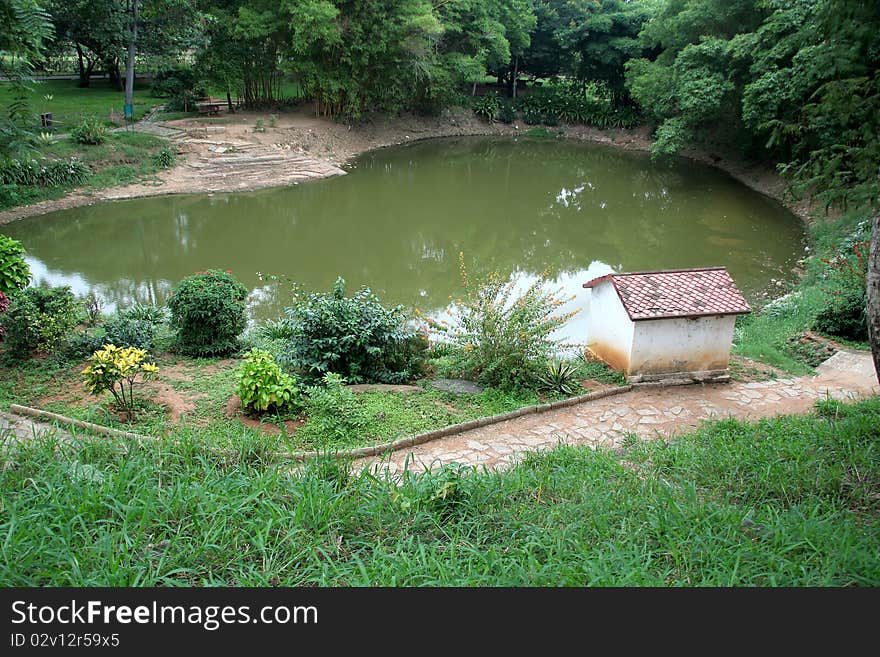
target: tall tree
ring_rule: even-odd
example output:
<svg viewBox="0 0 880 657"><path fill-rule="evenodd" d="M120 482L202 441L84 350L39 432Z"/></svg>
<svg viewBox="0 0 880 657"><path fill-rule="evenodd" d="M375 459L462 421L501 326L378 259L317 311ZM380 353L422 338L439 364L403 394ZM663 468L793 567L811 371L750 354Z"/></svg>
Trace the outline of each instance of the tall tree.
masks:
<svg viewBox="0 0 880 657"><path fill-rule="evenodd" d="M52 29L48 16L38 3L33 0L0 0L0 73L12 87L13 99L0 117L0 160L26 153L32 146L33 134L29 127L31 116L27 100L28 82L32 73L34 61L40 57L47 43L52 38Z"/></svg>

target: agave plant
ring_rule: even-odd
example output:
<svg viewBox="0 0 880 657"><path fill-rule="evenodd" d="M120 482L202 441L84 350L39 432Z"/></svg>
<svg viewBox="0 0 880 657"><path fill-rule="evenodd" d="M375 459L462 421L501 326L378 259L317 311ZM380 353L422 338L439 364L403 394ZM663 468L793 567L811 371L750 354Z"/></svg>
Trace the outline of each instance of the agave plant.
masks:
<svg viewBox="0 0 880 657"><path fill-rule="evenodd" d="M544 371L539 378L539 385L542 390L555 392L559 392L566 395L573 395L578 387L578 383L576 379L578 368L575 364L568 361L555 359L548 362Z"/></svg>

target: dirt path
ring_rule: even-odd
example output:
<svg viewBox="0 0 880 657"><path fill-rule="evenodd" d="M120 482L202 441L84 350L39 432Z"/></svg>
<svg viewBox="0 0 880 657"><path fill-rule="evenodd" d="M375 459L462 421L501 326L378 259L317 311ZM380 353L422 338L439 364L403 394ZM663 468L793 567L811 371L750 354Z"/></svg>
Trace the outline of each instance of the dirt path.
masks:
<svg viewBox="0 0 880 657"><path fill-rule="evenodd" d="M0 212L0 224L57 210L92 204L102 201L170 194L241 191L295 184L306 180L344 174L343 166L360 154L372 149L434 137L476 135L520 135L531 127L523 124L485 123L464 107L447 110L437 117L405 116L375 119L353 126L315 117L310 106L302 106L291 111L276 115L254 112L222 114L218 117L192 118L166 122L143 121L136 129L168 139L177 146L180 164L145 183L88 192L76 191L61 199L45 201ZM762 193L781 200L785 182L769 167L728 160L709 152L689 151L686 156L723 169L745 184ZM646 151L652 141L646 128L631 130L601 130L585 126L563 126L565 138L606 144L629 150ZM786 203L790 209L806 219L809 208L806 204Z"/></svg>
<svg viewBox="0 0 880 657"><path fill-rule="evenodd" d="M506 467L527 451L550 449L561 442L576 445L615 447L630 433L644 439L671 437L697 427L704 420L731 417L748 420L784 414L809 412L816 401L829 396L836 399L853 399L879 393L870 353L841 350L818 367L816 376L725 384L660 387L639 387L627 393L553 411L523 417L467 432L394 453L390 457L361 459L355 465L395 473L407 468L416 472L454 462L471 466L485 466L490 469Z"/></svg>

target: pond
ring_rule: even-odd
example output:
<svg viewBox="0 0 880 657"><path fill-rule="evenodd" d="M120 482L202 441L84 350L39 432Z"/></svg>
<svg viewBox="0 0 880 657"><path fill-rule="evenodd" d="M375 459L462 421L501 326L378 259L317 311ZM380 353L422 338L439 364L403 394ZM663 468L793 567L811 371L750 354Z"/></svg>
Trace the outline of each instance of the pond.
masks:
<svg viewBox="0 0 880 657"><path fill-rule="evenodd" d="M66 284L82 295L93 289L110 308L140 302L163 303L175 282L194 271L212 268L231 269L251 291L250 305L253 318L276 317L286 302L286 287L272 282L270 276L289 277L309 289L328 290L339 274L349 282L349 291L367 284L387 303L401 303L441 317L451 297L460 293L459 253L463 255L470 276L495 270L524 286L541 275L575 299L568 307L584 307L586 295L581 283L608 272L724 265L752 301L792 276L796 261L804 252L803 223L778 203L740 184L720 170L682 159L669 164L654 164L647 155L600 145L550 139L469 137L431 140L366 153L351 165L348 175L287 187L248 193L170 196L101 203L53 213L3 226L2 231L24 242L36 283ZM565 336L582 342L584 316L571 321Z"/></svg>

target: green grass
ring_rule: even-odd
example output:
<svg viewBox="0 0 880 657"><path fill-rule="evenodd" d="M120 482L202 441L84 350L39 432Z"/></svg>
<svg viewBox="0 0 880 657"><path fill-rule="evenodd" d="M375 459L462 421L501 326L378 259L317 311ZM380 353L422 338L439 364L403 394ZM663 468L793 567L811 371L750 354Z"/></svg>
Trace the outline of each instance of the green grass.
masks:
<svg viewBox="0 0 880 657"><path fill-rule="evenodd" d="M136 132L125 131L109 134L106 143L94 146L78 144L69 139L62 139L41 149L41 156L55 159L78 158L90 167L91 173L80 188L89 191L150 180L160 169L153 160L154 155L167 145L166 141L157 137ZM19 186L0 196L0 210L49 199L60 198L73 189L73 185L49 187Z"/></svg>
<svg viewBox="0 0 880 657"><path fill-rule="evenodd" d="M124 93L111 87L107 80L93 80L89 88L84 89L77 86L77 80L50 80L33 82L28 97L31 111L36 115L35 129L40 127L39 114L50 111L53 115L53 127L57 133L65 133L78 123L82 115L93 115L110 123L110 113L121 116L124 104ZM140 81L135 84L134 105L134 119L139 119L153 106L165 103L164 99L152 96L149 91L149 83ZM0 106L7 104L13 99L9 83L0 82ZM52 96L51 100L44 99L47 95Z"/></svg>
<svg viewBox="0 0 880 657"><path fill-rule="evenodd" d="M506 473L465 472L451 466L433 474L407 475L396 481L350 471L334 460L317 460L300 469L272 459L273 439L240 432L227 437L234 451L222 457L210 450L215 436L180 429L170 438L149 444L85 438L62 446L49 439L6 444L6 467L0 470L0 536L0 586L312 585L465 586L880 586L878 483L880 479L880 399L851 404L823 403L820 415L745 423L729 420L709 424L671 444L633 442L622 452L566 447L528 458Z"/></svg>
<svg viewBox="0 0 880 657"><path fill-rule="evenodd" d="M816 218L810 229L810 238L813 254L807 259L805 275L786 298L772 302L758 312L738 318L733 349L734 353L763 362L794 374L810 373L809 356L800 351L791 339L807 330L811 330L818 314L830 301L824 288L823 274L827 266L822 260L835 256L840 249L851 247L853 242L862 239L868 214L856 210L836 219ZM869 348L866 344L828 336L852 348L861 349Z"/></svg>

